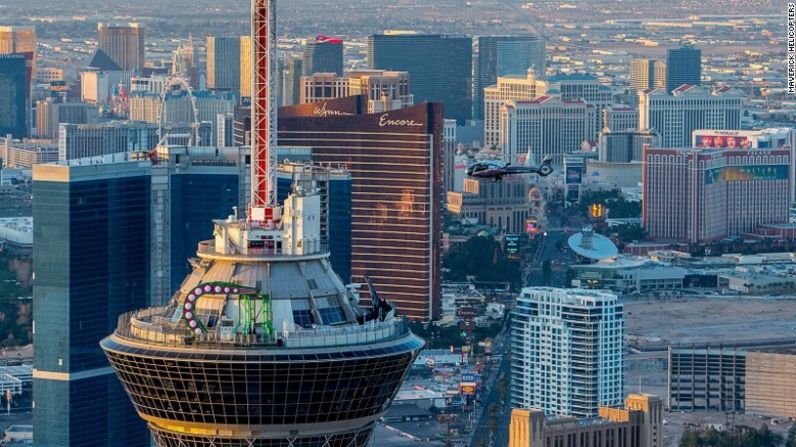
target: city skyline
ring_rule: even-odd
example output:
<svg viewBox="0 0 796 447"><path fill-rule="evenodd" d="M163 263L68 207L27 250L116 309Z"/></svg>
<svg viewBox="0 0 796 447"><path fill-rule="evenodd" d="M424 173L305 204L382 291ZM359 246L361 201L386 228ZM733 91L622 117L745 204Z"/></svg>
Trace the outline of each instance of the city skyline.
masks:
<svg viewBox="0 0 796 447"><path fill-rule="evenodd" d="M715 444L749 447L796 447L796 395L788 372L796 362L796 53L796 7L771 0L532 2L521 0L343 0L234 0L222 7L212 0L31 2L0 3L0 396L0 444L9 447L235 447L697 447Z"/></svg>

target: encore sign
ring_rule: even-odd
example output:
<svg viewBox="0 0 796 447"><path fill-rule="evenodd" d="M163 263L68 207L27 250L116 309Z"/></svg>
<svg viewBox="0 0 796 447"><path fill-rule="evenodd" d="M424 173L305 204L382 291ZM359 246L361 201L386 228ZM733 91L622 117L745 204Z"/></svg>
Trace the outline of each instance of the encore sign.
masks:
<svg viewBox="0 0 796 447"><path fill-rule="evenodd" d="M385 113L380 116L379 123L380 127L394 126L407 127L423 127L424 123L419 123L413 120L407 119L390 119L389 113Z"/></svg>

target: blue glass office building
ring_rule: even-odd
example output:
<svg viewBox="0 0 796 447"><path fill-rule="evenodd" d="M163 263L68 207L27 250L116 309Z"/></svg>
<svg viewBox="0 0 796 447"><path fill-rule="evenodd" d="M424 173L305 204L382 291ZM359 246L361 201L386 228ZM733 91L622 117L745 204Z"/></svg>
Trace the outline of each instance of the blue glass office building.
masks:
<svg viewBox="0 0 796 447"><path fill-rule="evenodd" d="M497 83L497 77L509 75L524 75L531 68L538 77L544 75L546 61L545 42L536 36L483 36L478 38L478 56L475 65L474 94L474 119L484 120L484 89Z"/></svg>
<svg viewBox="0 0 796 447"><path fill-rule="evenodd" d="M239 206L239 176L235 173L211 172L200 173L201 168L190 174L175 174L170 176L171 216L171 281L171 292L176 291L185 278L190 273L191 268L187 260L195 256L197 244L213 231L213 220L225 218L232 213L233 207ZM226 171L238 171L234 167ZM169 297L159 297L164 299Z"/></svg>
<svg viewBox="0 0 796 447"><path fill-rule="evenodd" d="M461 126L472 117L473 88L472 63L472 38L465 36L399 34L397 35L374 35L369 38L368 47L368 64L371 69L406 71L410 73L410 90L414 97L414 104L420 104L426 102L444 102L444 118L456 119Z"/></svg>
<svg viewBox="0 0 796 447"><path fill-rule="evenodd" d="M149 438L145 426L136 415L97 344L104 334L115 327L118 314L147 305L149 296L149 177L138 170L119 169L115 166L40 166L34 168L33 203L34 231L34 344L34 443L40 447L148 446Z"/></svg>
<svg viewBox="0 0 796 447"><path fill-rule="evenodd" d="M0 54L0 135L4 136L10 134L15 138L23 138L28 136L28 118L30 114L28 105L29 101L29 85L27 79L27 60L24 55L19 54L4 55Z"/></svg>
<svg viewBox="0 0 796 447"><path fill-rule="evenodd" d="M666 90L668 94L674 90L685 84L696 85L701 85L702 64L701 61L701 50L691 46L684 46L679 48L668 49L666 59Z"/></svg>
<svg viewBox="0 0 796 447"><path fill-rule="evenodd" d="M308 42L305 46L303 53L303 72L309 75L316 73L334 73L338 76L342 76L344 69L344 46L342 41L335 39L330 39L324 40L321 35L316 41Z"/></svg>

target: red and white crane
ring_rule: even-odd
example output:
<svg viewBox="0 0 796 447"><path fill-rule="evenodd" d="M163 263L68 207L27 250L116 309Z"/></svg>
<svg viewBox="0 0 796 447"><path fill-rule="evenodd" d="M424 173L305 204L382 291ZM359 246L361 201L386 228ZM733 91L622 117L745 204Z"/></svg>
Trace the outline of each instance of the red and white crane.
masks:
<svg viewBox="0 0 796 447"><path fill-rule="evenodd" d="M248 218L250 222L273 223L280 219L276 193L277 135L277 83L278 77L276 18L276 0L251 0L251 56L252 64L251 147L251 192Z"/></svg>

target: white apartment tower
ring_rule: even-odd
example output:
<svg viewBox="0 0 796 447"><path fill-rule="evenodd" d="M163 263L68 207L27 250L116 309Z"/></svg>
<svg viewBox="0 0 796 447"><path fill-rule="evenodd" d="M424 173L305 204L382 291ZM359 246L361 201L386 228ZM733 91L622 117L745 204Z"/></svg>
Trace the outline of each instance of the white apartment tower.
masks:
<svg viewBox="0 0 796 447"><path fill-rule="evenodd" d="M617 296L610 292L593 290L534 287L523 289L512 317L512 386L511 399L513 408L539 408L549 415L565 415L579 417L597 416L599 407L621 404L624 395L623 384L623 305Z"/></svg>

